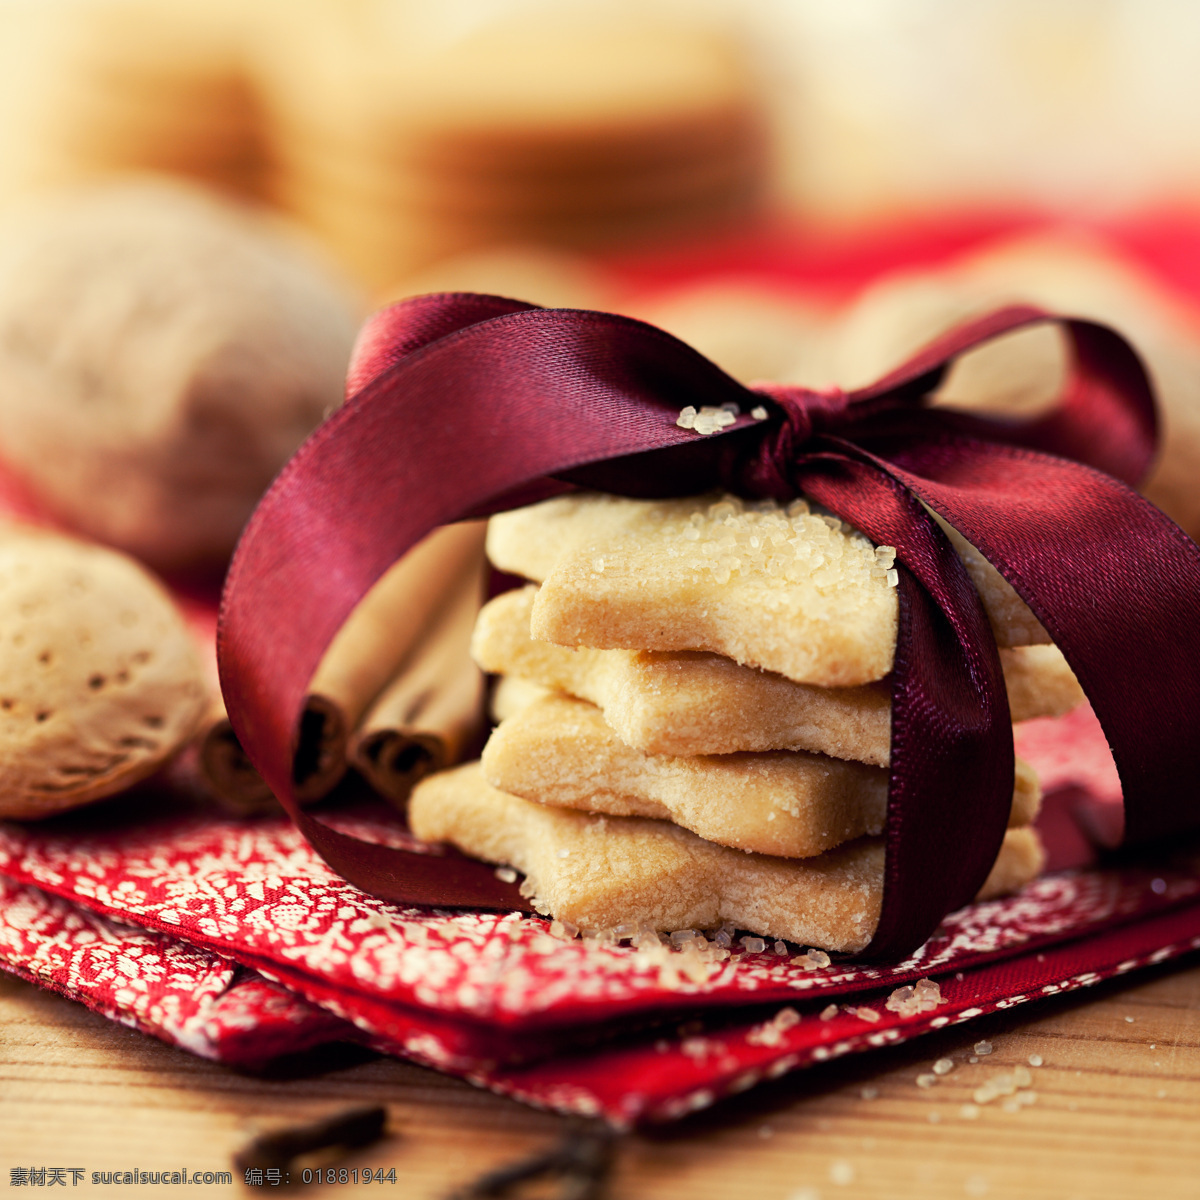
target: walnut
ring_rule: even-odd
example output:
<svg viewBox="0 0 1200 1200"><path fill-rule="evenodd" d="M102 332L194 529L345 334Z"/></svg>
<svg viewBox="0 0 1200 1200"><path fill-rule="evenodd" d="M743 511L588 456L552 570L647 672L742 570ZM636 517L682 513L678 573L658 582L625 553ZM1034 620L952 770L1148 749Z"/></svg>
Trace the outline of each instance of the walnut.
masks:
<svg viewBox="0 0 1200 1200"><path fill-rule="evenodd" d="M40 199L37 207L11 215L0 228L0 456L45 507L70 527L129 552L162 570L210 565L224 561L261 492L312 428L338 403L359 315L354 299L303 244L270 220L180 183L144 178L98 184Z"/></svg>

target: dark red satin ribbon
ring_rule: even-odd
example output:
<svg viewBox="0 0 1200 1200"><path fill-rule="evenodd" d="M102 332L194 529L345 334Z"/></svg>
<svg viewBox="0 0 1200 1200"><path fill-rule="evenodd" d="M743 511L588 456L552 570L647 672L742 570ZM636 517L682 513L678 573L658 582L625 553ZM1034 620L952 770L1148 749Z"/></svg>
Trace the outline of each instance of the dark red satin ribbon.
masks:
<svg viewBox="0 0 1200 1200"><path fill-rule="evenodd" d="M893 730L884 908L869 954L894 958L916 949L945 914L973 898L1000 846L1011 798L1013 740L998 655L982 606L960 562L922 504L942 514L993 562L1047 627L1079 677L1110 739L1125 791L1127 840L1146 839L1200 825L1188 737L1200 719L1200 549L1127 486L1140 480L1155 450L1155 409L1144 371L1130 347L1110 330L1084 321L1062 321L1073 349L1073 368L1059 407L1042 421L1013 423L922 407L951 359L985 340L1053 317L1032 308L1007 309L954 331L875 386L844 395L770 385L748 390L670 334L610 313L544 309L491 296L449 295L418 298L382 311L366 325L350 376L351 399L298 452L260 504L234 556L223 601L218 647L225 703L242 744L301 829L334 869L367 890L398 903L529 909L488 867L453 854L434 858L367 844L334 831L296 805L291 779L293 748L304 692L324 649L354 606L391 563L439 524L526 503L574 484L637 496L692 495L718 487L785 500L802 490L899 555L901 620L893 680ZM744 414L718 435L702 436L675 426L681 407L731 402ZM760 404L770 412L761 423L748 414Z"/></svg>

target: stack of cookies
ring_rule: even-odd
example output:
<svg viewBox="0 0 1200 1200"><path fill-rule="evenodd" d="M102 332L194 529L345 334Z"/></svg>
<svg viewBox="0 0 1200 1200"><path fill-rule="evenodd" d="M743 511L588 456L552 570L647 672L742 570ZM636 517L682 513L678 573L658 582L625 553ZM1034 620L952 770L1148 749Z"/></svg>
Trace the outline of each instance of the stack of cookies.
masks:
<svg viewBox="0 0 1200 1200"><path fill-rule="evenodd" d="M452 842L471 855L519 869L538 909L576 927L631 936L642 930L710 929L723 925L828 950L853 952L869 943L880 912L890 748L890 688L898 615L894 553L802 500L785 507L717 495L649 503L582 492L497 516L491 522L487 549L494 565L539 584L496 597L481 613L472 649L481 667L502 677L496 699L501 720L478 762L428 779L414 791L409 818L418 837ZM989 565L957 539L998 637L1014 720L1062 713L1083 699L1078 683L1032 613ZM981 897L1012 891L1038 874L1044 857L1033 829L1041 793L1031 768L1018 762L1009 832Z"/></svg>
<svg viewBox="0 0 1200 1200"><path fill-rule="evenodd" d="M231 0L63 0L56 4L8 3L0 17L0 42L7 42L12 62L4 62L4 121L0 121L0 190L16 192L118 172L152 170L178 174L239 195L257 195L261 165L257 108L244 62L243 13Z"/></svg>
<svg viewBox="0 0 1200 1200"><path fill-rule="evenodd" d="M593 248L712 225L746 214L760 199L767 170L756 85L744 56L728 37L642 6L546 6L535 13L498 13L464 27L446 19L435 7L371 0L351 4L308 0L301 20L274 21L266 28L257 60L268 122L274 199L312 226L368 284L384 289L425 264L470 247L517 242Z"/></svg>

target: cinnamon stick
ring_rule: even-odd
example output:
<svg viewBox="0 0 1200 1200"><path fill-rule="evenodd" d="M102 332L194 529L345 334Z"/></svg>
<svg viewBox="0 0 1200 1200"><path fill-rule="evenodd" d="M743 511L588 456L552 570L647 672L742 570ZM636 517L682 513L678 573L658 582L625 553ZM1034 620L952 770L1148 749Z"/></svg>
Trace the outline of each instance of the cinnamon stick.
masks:
<svg viewBox="0 0 1200 1200"><path fill-rule="evenodd" d="M223 702L218 693L214 698L202 727L199 739L199 769L213 796L222 807L238 816L249 816L268 811L277 806L269 788L244 751L228 719Z"/></svg>
<svg viewBox="0 0 1200 1200"><path fill-rule="evenodd" d="M327 794L346 772L349 736L377 697L424 637L449 596L457 594L469 573L482 571L485 521L446 526L433 532L397 563L364 598L334 639L311 682L293 769L300 800L316 800Z"/></svg>
<svg viewBox="0 0 1200 1200"><path fill-rule="evenodd" d="M452 595L415 647L393 680L385 687L350 738L348 759L383 796L402 803L420 778L456 760L479 725L484 677L469 655L471 635L482 599L485 566L481 558L465 571Z"/></svg>
<svg viewBox="0 0 1200 1200"><path fill-rule="evenodd" d="M389 570L358 606L331 643L311 683L302 721L294 768L298 796L308 803L324 797L340 780L347 769L350 738L372 706L410 660L414 671L428 656L414 653L449 613L479 608L486 521L461 523L435 530ZM218 696L200 732L200 767L213 793L240 812L260 811L271 794L239 744ZM426 669L419 692L408 691L408 706L425 732L427 753L444 754L435 737L443 730L454 744L457 717L446 716L466 712L467 679ZM402 745L388 752L391 759L404 754ZM422 697L422 704L414 708L413 700ZM476 692L469 705L478 704Z"/></svg>

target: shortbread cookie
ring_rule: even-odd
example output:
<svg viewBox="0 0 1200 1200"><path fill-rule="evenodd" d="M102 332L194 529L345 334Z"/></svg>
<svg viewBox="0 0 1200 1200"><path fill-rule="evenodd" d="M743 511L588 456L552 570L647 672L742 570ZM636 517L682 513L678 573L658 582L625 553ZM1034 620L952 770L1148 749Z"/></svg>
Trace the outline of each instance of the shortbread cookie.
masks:
<svg viewBox="0 0 1200 1200"><path fill-rule="evenodd" d="M973 545L943 519L935 514L931 514L945 533L964 564L985 608L998 645L1002 647L1018 647L1049 644L1051 639L1039 620L1018 595L1010 583L1002 577Z"/></svg>
<svg viewBox="0 0 1200 1200"><path fill-rule="evenodd" d="M1012 721L1016 723L1037 718L1062 716L1083 703L1087 697L1061 651L1054 644L1033 644L999 649Z"/></svg>
<svg viewBox="0 0 1200 1200"><path fill-rule="evenodd" d="M528 631L537 589L530 587L501 594L480 611L471 653L484 671L509 675L593 702L627 744L656 755L718 754L751 750L805 750L886 767L890 759L890 691L882 682L853 688L827 688L794 682L780 675L737 664L724 656L698 651L667 652L570 648L532 639ZM1001 655L1013 721L1061 715L1082 701L1083 693L1057 647L1049 645L1002 649Z"/></svg>
<svg viewBox="0 0 1200 1200"><path fill-rule="evenodd" d="M849 687L881 678L890 670L896 635L897 603L891 551L876 548L834 517L812 512L804 500L786 507L706 497L650 502L593 494L565 496L492 518L487 553L498 567L544 583L532 612L532 636L566 645L663 650L708 650L809 683Z"/></svg>
<svg viewBox="0 0 1200 1200"><path fill-rule="evenodd" d="M878 922L883 890L884 847L881 839L863 839L812 859L794 860L747 854L708 842L674 824L641 818L592 816L539 805L499 791L486 783L477 763L427 778L414 790L409 815L412 830L424 840L451 842L466 853L488 861L509 864L524 873L538 910L586 929L600 930L644 923L655 929L712 928L728 922L757 934L835 951L854 952L866 947ZM1040 871L1044 855L1032 829L1009 830L995 867L980 893L981 900L1024 885Z"/></svg>
<svg viewBox="0 0 1200 1200"><path fill-rule="evenodd" d="M530 680L509 676L504 676L495 680L488 706L490 717L497 724L518 713L536 701L556 694L554 690Z"/></svg>
<svg viewBox="0 0 1200 1200"><path fill-rule="evenodd" d="M582 701L551 696L534 703L496 728L482 754L482 770L488 782L501 790L548 805L619 816L639 816L670 820L713 842L748 851L785 857L811 857L860 836L880 834L886 820L888 776L884 769L802 752L779 751L678 757L645 754L622 743L595 707ZM1018 761L1010 825L1030 825L1040 805L1040 789L1033 769Z"/></svg>
<svg viewBox="0 0 1200 1200"><path fill-rule="evenodd" d="M786 291L746 283L722 280L686 285L668 296L657 296L643 307L621 310L672 333L722 367L730 376L748 383L759 380L813 384L814 379L827 377L822 368L831 340L832 315L828 303L790 288Z"/></svg>
<svg viewBox="0 0 1200 1200"><path fill-rule="evenodd" d="M194 644L181 616L161 586L132 560L110 550L46 533L0 529L0 634L4 647L4 670L0 685L0 817L26 819L46 816L122 791L158 768L191 737L207 705L207 692Z"/></svg>
<svg viewBox="0 0 1200 1200"><path fill-rule="evenodd" d="M487 552L497 567L543 583L532 613L532 636L565 645L644 650L706 650L807 683L831 687L855 686L882 679L890 671L895 647L898 611L893 549L874 546L838 518L814 510L802 499L787 506L712 495L654 502L588 493L560 497L491 518ZM977 555L966 566L978 581L1001 646L1049 640L1006 583ZM1019 620L995 598L1015 601Z"/></svg>

